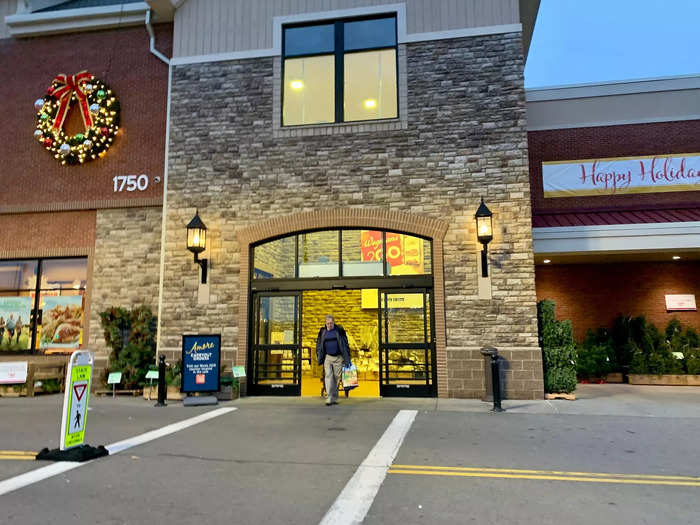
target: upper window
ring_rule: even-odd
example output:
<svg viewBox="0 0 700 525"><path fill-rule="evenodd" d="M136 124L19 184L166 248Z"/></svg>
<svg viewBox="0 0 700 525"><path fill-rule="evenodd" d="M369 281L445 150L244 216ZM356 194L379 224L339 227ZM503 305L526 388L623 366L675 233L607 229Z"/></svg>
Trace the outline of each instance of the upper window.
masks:
<svg viewBox="0 0 700 525"><path fill-rule="evenodd" d="M394 118L398 117L397 88L397 42L395 17L384 16L367 19L344 20L321 24L284 27L283 115L282 120L285 126L359 121Z"/></svg>

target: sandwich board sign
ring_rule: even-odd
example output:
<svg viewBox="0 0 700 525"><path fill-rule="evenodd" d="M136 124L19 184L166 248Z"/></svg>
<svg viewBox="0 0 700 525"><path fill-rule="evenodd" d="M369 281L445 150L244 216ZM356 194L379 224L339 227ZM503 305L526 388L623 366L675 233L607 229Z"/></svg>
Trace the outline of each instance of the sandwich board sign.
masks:
<svg viewBox="0 0 700 525"><path fill-rule="evenodd" d="M61 428L60 449L64 450L84 444L85 438L87 410L90 391L92 370L94 361L93 354L87 351L76 351L71 356L68 367L66 381Z"/></svg>

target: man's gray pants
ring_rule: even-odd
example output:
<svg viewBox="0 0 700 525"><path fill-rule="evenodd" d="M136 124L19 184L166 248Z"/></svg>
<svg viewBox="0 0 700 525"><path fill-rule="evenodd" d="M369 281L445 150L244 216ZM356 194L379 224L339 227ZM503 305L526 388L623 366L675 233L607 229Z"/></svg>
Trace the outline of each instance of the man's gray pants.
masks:
<svg viewBox="0 0 700 525"><path fill-rule="evenodd" d="M327 355L325 356L324 365L325 384L327 396L327 402L337 402L338 396L338 387L342 376L343 358L341 354L335 356Z"/></svg>

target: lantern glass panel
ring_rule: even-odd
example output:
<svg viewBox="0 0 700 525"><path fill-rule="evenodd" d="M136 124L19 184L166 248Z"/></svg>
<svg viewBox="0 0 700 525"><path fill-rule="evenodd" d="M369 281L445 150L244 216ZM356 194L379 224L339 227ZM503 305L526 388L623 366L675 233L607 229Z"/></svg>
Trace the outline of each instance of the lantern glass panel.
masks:
<svg viewBox="0 0 700 525"><path fill-rule="evenodd" d="M206 230L198 228L188 228L188 234L187 245L188 249L195 251L203 251L206 246Z"/></svg>
<svg viewBox="0 0 700 525"><path fill-rule="evenodd" d="M480 240L492 239L492 222L491 217L477 217L477 235Z"/></svg>

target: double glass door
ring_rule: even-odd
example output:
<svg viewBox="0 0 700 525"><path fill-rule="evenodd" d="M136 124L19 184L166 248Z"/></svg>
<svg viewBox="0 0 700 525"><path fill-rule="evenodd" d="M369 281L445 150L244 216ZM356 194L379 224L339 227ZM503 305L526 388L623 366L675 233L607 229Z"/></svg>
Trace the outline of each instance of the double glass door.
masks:
<svg viewBox="0 0 700 525"><path fill-rule="evenodd" d="M282 395L296 396L301 394L301 292L281 293L268 292L270 293L256 293L253 298L252 357L248 376L252 378L250 387L252 395Z"/></svg>
<svg viewBox="0 0 700 525"><path fill-rule="evenodd" d="M432 293L430 289L401 289L397 290L381 289L378 292L380 391L380 396L405 397L430 397L436 395L434 337L433 320L431 315Z"/></svg>

